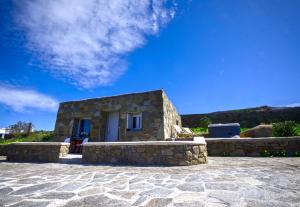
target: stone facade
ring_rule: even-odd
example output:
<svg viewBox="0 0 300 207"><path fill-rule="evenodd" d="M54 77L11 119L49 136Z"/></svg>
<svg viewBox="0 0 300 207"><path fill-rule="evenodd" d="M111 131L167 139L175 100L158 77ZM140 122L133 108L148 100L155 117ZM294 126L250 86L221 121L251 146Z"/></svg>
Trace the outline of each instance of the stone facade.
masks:
<svg viewBox="0 0 300 207"><path fill-rule="evenodd" d="M169 99L168 98L165 93L162 94L163 98L163 103L164 121L164 135L165 139L168 138L176 137L177 135L176 131L174 130L173 125L177 125L181 126L181 118L179 114L177 113L176 109Z"/></svg>
<svg viewBox="0 0 300 207"><path fill-rule="evenodd" d="M69 150L69 144L67 143L49 142L27 142L29 143L23 142L24 143L20 142L21 143L13 143L9 145L8 145L6 154L7 156L7 160L9 161L24 162L58 162L60 157L62 157L68 154Z"/></svg>
<svg viewBox="0 0 300 207"><path fill-rule="evenodd" d="M255 156L253 157L261 156L265 154L265 152L270 153L277 153L284 152L288 156L295 156L295 153L300 153L300 137L284 137L280 138L252 138L230 139L219 139L221 138L213 139L206 139L208 152L208 156Z"/></svg>
<svg viewBox="0 0 300 207"><path fill-rule="evenodd" d="M85 119L90 120L90 128L89 141L96 142L103 142L107 140L106 132L107 134L108 116L110 112L119 112L118 133L118 137L116 141L139 141L164 140L172 136L172 132L171 128L173 124L177 124L181 126L181 118L172 104L162 90L139 93L127 94L116 96L90 99L77 101L73 101L61 103L58 112L55 127L55 137L56 141L62 141L67 137L72 137L76 136L75 126L78 120ZM142 125L141 129L131 131L127 129L128 114L136 114L138 113L142 114Z"/></svg>
<svg viewBox="0 0 300 207"><path fill-rule="evenodd" d="M174 142L158 141L151 142L132 142L100 143L88 143L84 145L83 150L83 162L92 163L114 164L139 165L156 165L177 166L181 166L201 164L207 163L207 152L206 145L200 142L190 141L178 141Z"/></svg>

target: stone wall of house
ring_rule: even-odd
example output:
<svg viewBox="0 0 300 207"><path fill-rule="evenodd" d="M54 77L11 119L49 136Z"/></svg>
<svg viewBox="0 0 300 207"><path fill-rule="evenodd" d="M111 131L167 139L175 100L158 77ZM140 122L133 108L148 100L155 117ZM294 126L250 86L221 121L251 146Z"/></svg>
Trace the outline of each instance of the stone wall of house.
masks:
<svg viewBox="0 0 300 207"><path fill-rule="evenodd" d="M26 162L58 162L60 157L62 157L68 154L69 150L69 144L67 143L49 142L30 142L26 143L13 143L9 145L8 145L6 154L7 156L7 161Z"/></svg>
<svg viewBox="0 0 300 207"><path fill-rule="evenodd" d="M162 97L163 95L163 103L164 121L164 133L165 139L175 137L177 136L177 134L174 129L173 126L173 125L177 125L181 126L181 116L177 113L176 109L172 103L168 98L166 94L163 91Z"/></svg>
<svg viewBox="0 0 300 207"><path fill-rule="evenodd" d="M6 156L7 152L7 146L9 145L0 145L0 156Z"/></svg>
<svg viewBox="0 0 300 207"><path fill-rule="evenodd" d="M105 143L89 143L83 146L83 161L89 163L117 164L136 165L157 165L176 166L193 165L207 163L207 152L206 145L198 143L193 141L187 142L162 142L141 142Z"/></svg>
<svg viewBox="0 0 300 207"><path fill-rule="evenodd" d="M270 154L270 155L274 154L283 153L287 156L294 156L298 153L300 153L300 137L284 137L282 138L252 138L230 139L218 139L220 138L212 139L213 138L206 139L207 144L208 154L210 156L262 156Z"/></svg>
<svg viewBox="0 0 300 207"><path fill-rule="evenodd" d="M62 141L67 137L72 136L72 131L75 119L91 119L91 128L90 141L94 141L101 142L105 141L106 125L108 113L112 111L119 111L120 115L119 120L119 141L137 141L162 140L164 139L163 106L162 90L148 92L128 94L111 97L90 99L78 101L65 102L60 104L55 127L55 141ZM142 113L142 129L135 131L126 131L127 117L127 113Z"/></svg>

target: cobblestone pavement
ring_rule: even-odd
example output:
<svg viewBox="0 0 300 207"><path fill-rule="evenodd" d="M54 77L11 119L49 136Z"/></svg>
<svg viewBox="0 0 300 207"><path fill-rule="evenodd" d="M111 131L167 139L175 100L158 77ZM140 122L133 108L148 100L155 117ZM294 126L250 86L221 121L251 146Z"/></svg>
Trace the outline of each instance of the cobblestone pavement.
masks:
<svg viewBox="0 0 300 207"><path fill-rule="evenodd" d="M64 206L68 207L87 206L113 206L117 207L130 206L176 206L180 207L195 206L251 206L255 207L300 206L300 158L241 158L219 157L209 157L209 164L186 167L144 167L89 165L69 164L41 164L0 162L0 206L30 206L34 207L47 206Z"/></svg>

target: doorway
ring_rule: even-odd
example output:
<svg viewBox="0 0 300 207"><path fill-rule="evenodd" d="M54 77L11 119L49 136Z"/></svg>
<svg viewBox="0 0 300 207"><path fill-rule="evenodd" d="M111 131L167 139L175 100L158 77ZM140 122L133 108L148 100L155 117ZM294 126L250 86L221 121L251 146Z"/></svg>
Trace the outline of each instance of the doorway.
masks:
<svg viewBox="0 0 300 207"><path fill-rule="evenodd" d="M72 153L77 153L82 154L83 144L90 140L91 124L91 120L88 118L81 119L79 118L75 118L73 121L73 123L72 136L71 136L69 141L70 143L70 147L69 152Z"/></svg>
<svg viewBox="0 0 300 207"><path fill-rule="evenodd" d="M106 141L109 142L113 142L118 141L119 129L119 111L115 111L113 112L109 112L108 115L107 119L106 136Z"/></svg>

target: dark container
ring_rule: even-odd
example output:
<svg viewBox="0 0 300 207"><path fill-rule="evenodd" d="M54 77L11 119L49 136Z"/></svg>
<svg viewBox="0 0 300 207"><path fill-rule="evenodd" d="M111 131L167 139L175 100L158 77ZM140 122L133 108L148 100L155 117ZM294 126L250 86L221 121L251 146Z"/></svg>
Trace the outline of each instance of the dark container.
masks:
<svg viewBox="0 0 300 207"><path fill-rule="evenodd" d="M235 136L240 136L240 124L238 123L229 123L227 124L210 124L208 127L209 133L209 137L212 138L231 138Z"/></svg>

